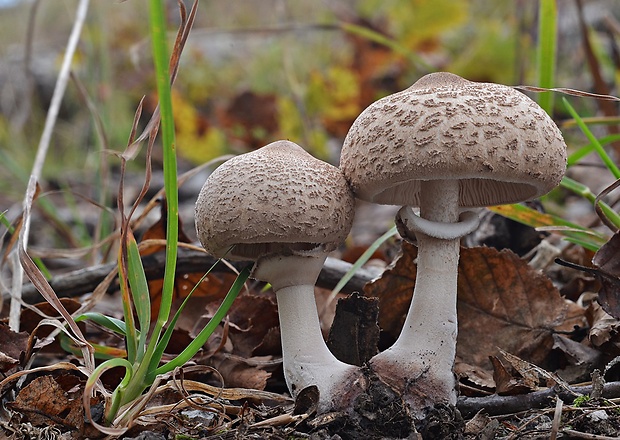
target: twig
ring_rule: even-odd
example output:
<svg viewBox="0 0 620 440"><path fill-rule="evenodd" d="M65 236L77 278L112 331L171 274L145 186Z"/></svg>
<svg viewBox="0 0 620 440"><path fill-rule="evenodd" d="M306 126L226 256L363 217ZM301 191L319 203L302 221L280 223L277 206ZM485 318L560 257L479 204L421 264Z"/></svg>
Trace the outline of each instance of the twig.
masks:
<svg viewBox="0 0 620 440"><path fill-rule="evenodd" d="M67 46L46 119L45 125L41 136L26 193L23 203L25 212L29 212L49 147L53 131L69 78L73 57L77 47L83 25L85 21L89 5L89 0L81 0L77 8L75 22ZM12 288L11 292L12 296L9 317L9 327L15 331L19 331L19 322L21 307L21 292L24 274L19 262L19 252L14 252L12 256L13 269ZM27 249L30 224L30 216L24 216L22 230L17 248Z"/></svg>
<svg viewBox="0 0 620 440"><path fill-rule="evenodd" d="M613 437L595 434L584 433L570 429L563 429L562 431L563 433L571 436L571 438L575 438L589 440L618 440L618 437Z"/></svg>
<svg viewBox="0 0 620 440"><path fill-rule="evenodd" d="M76 297L93 291L98 284L116 267L115 263L94 266L54 277L50 280L50 284L59 297ZM179 249L177 272L180 275L189 273L204 272L216 262L214 258L202 252ZM351 264L334 258L328 258L317 283L319 287L332 289L351 267ZM165 261L165 254L159 252L142 258L148 280L162 277ZM365 284L379 275L378 271L359 269L353 278L348 282L343 290L344 293L351 293L355 291L362 291ZM22 290L23 301L32 304L43 300L32 284L25 284ZM218 265L214 272L232 272L224 265ZM247 263L233 263L239 269L245 267ZM118 289L118 283L114 283L110 286L110 290Z"/></svg>
<svg viewBox="0 0 620 440"><path fill-rule="evenodd" d="M592 385L587 386L582 386L570 387L571 392L564 390L557 391L553 388L521 395L505 396L494 395L482 397L461 397L458 402L457 406L464 418L471 417L482 410L490 416L508 414L529 410L535 408L549 407L553 405L552 400L556 396L566 403L572 403L575 396L571 393L576 393L584 395L590 394L592 390ZM609 399L613 398L620 397L620 382L610 382L605 384L603 391L603 398Z"/></svg>

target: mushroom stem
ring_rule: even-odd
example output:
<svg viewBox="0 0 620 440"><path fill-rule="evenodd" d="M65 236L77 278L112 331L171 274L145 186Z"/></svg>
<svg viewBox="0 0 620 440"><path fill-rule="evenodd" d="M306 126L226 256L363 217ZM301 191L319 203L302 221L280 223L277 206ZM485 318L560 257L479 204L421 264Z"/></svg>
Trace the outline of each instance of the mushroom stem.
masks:
<svg viewBox="0 0 620 440"><path fill-rule="evenodd" d="M435 224L436 232L427 227L424 232L414 231L418 242L417 271L414 293L402 331L394 345L371 360L371 365L384 379L403 392L404 396L414 411L439 402L456 404L456 384L453 368L456 353L457 319L456 305L459 250L459 238L436 238L447 236L441 232L442 224L457 223L459 216L459 182L455 180L421 181L420 200L420 216Z"/></svg>
<svg viewBox="0 0 620 440"><path fill-rule="evenodd" d="M359 368L340 361L329 350L322 335L315 301L314 286L327 255L323 253L308 255L269 256L260 258L256 265L253 276L271 283L276 294L280 324L283 358L283 366L285 379L292 396L296 397L302 389L315 384L319 391L319 410L339 407L346 401L343 397L355 395L355 382L359 374Z"/></svg>

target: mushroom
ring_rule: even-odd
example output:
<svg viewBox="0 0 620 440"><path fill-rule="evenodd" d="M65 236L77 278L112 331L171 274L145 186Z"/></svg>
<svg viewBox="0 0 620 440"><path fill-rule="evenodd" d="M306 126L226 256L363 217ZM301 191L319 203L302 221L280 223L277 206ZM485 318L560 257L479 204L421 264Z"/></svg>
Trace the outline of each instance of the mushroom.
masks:
<svg viewBox="0 0 620 440"><path fill-rule="evenodd" d="M340 165L357 198L382 204L404 205L397 215L397 227L404 238L417 238L418 248L416 281L413 298L400 335L392 346L371 359L370 366L379 376L402 393L414 414L420 417L424 408L438 403L455 404L457 395L453 368L456 350L457 324L457 278L460 237L474 230L479 222L476 212L463 209L526 201L544 195L560 182L566 167L566 146L559 130L550 117L533 101L513 88L502 85L472 82L450 73L433 73L423 77L406 90L386 97L370 105L354 122L344 142ZM420 216L416 215L411 207L420 207Z"/></svg>
<svg viewBox="0 0 620 440"><path fill-rule="evenodd" d="M251 277L270 283L276 294L279 315L285 380L293 398L305 387L316 385L319 391L319 411L325 411L339 407L343 395L352 389L351 384L358 368L341 362L329 351L321 332L314 294L314 286L328 253L344 241L351 227L354 211L354 198L340 170L313 157L293 142L282 140L270 144L255 151L234 157L219 167L209 176L200 193L196 203L196 227L199 240L207 251L215 256L235 260L256 260Z"/></svg>

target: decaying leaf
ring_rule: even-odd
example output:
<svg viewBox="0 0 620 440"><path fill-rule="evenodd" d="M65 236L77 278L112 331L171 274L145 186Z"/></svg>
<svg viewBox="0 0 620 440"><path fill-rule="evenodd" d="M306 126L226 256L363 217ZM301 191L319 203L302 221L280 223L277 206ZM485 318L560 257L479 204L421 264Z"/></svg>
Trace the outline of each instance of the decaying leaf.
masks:
<svg viewBox="0 0 620 440"><path fill-rule="evenodd" d="M50 353L62 353L66 352L60 346L58 339L45 339L55 329L48 325L39 327L39 323L45 318L51 318L62 319L56 309L52 305L47 302L43 302L32 305L32 307L23 309L20 316L21 329L30 334L34 332L34 336L38 339L35 348ZM61 298L60 301L64 308L70 313L75 313L81 306L80 302L71 298Z"/></svg>
<svg viewBox="0 0 620 440"><path fill-rule="evenodd" d="M364 295L379 298L379 325L383 333L395 340L401 331L412 296L417 272L415 261L417 257L417 248L409 243L403 242L401 253L383 274L381 278L366 285Z"/></svg>
<svg viewBox="0 0 620 440"><path fill-rule="evenodd" d="M457 354L462 361L474 366L490 369L489 356L497 354L499 347L525 360L544 367L554 343L552 335L559 331L571 332L577 326L585 326L584 312L582 308L562 297L547 277L534 270L515 254L506 250L500 252L492 248L463 248L461 252L458 283L458 309L459 331L457 347ZM403 242L403 251L390 269L380 279L366 286L365 295L378 296L380 303L379 323L384 332L393 338L397 337L407 312L415 283L416 271L415 260L418 250L412 245Z"/></svg>
<svg viewBox="0 0 620 440"><path fill-rule="evenodd" d="M620 354L620 322L609 314L597 303L592 303L588 308L586 314L590 326L589 339L594 346L607 353L614 355Z"/></svg>
<svg viewBox="0 0 620 440"><path fill-rule="evenodd" d="M85 423L84 408L82 404L83 387L79 386L81 381L76 375L64 374L57 377L46 375L36 378L21 390L14 401L7 405L11 410L19 412L27 416L29 422L36 426L57 426L62 429L74 432L79 437L70 438L98 438L103 436L90 425Z"/></svg>
<svg viewBox="0 0 620 440"><path fill-rule="evenodd" d="M492 373L485 369L476 366L470 365L462 361L457 357L454 370L455 373L461 382L461 384L473 385L475 386L471 389L477 393L480 392L490 394L494 393L495 383ZM468 395L470 390L468 388L461 386L460 393L462 395Z"/></svg>
<svg viewBox="0 0 620 440"><path fill-rule="evenodd" d="M610 240L597 251L593 259L593 263L599 267L595 274L599 279L601 283L601 287L599 294L598 301L606 312L615 318L620 319L620 232L616 232Z"/></svg>
<svg viewBox="0 0 620 440"><path fill-rule="evenodd" d="M500 349L501 359L492 355L492 360L495 371L494 376L496 380L498 394L518 394L519 392L526 392L535 391L539 386L550 387L556 385L570 392L570 388L566 382L555 374ZM506 377L506 373L510 373L511 377Z"/></svg>
<svg viewBox="0 0 620 440"><path fill-rule="evenodd" d="M16 366L20 363L20 359L27 350L29 336L27 332L16 333L9 328L8 324L4 323L0 323L0 346L2 349L0 352L0 372L4 373Z"/></svg>
<svg viewBox="0 0 620 440"><path fill-rule="evenodd" d="M245 357L256 356L259 346L264 353L277 354L280 350L280 342L278 337L276 346L266 347L265 336L273 329L279 327L279 323L277 309L274 301L266 295L243 294L238 297L234 307L230 311L229 316L229 320L231 324L229 335L234 347L234 354Z"/></svg>
<svg viewBox="0 0 620 440"><path fill-rule="evenodd" d="M588 341L578 342L559 334L553 334L554 344L553 349L563 354L564 360L561 367L555 372L569 383L576 383L588 381L592 370L598 368L602 368L603 354L600 350L594 349Z"/></svg>
<svg viewBox="0 0 620 440"><path fill-rule="evenodd" d="M276 304L268 294L259 295L243 292L237 299L230 311L225 324L216 330L205 346L205 351L195 358L196 362L214 367L221 376L226 387L235 387L264 390L273 371L280 366L281 350ZM203 298L192 298L203 303L200 313L192 307L194 328L194 333L203 327L213 314L219 305L219 301L205 303Z"/></svg>
<svg viewBox="0 0 620 440"><path fill-rule="evenodd" d="M562 298L548 277L533 269L515 254L506 250L500 252L492 248L472 248L462 250L459 266L458 291L459 331L457 351L462 359L475 365L488 365L488 356L497 353L497 347L544 368L548 361L547 357L553 346L553 334L560 332L569 332L586 324L583 308Z"/></svg>
<svg viewBox="0 0 620 440"><path fill-rule="evenodd" d="M493 366L495 387L497 395L508 395L523 394L534 391L538 388L538 376L532 377L528 374L523 376L516 371L509 362L505 363L497 356L491 356L490 359Z"/></svg>

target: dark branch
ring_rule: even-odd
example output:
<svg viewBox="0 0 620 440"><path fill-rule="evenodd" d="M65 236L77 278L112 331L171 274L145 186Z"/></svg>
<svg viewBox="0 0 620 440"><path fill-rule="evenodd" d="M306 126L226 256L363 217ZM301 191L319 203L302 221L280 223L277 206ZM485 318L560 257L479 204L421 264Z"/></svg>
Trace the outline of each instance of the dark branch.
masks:
<svg viewBox="0 0 620 440"><path fill-rule="evenodd" d="M86 268L53 277L50 281L51 286L59 297L73 297L92 292L96 287L115 267L115 262ZM213 257L201 252L184 249L179 249L177 265L177 274L205 273L216 261ZM332 289L351 267L351 264L334 258L328 258L317 283L319 287ZM152 279L163 278L165 259L163 251L142 258L147 278ZM355 291L362 291L365 284L379 274L360 268L343 289L342 293L351 293ZM33 304L44 300L31 283L24 285L22 293L24 302ZM219 264L213 271L220 272L230 272L230 269L223 264ZM232 264L239 270L249 264L244 262L236 262ZM118 289L118 283L114 282L110 287L111 292Z"/></svg>
<svg viewBox="0 0 620 440"><path fill-rule="evenodd" d="M485 397L461 397L456 405L463 416L468 419L481 410L491 416L515 413L531 409L547 407L551 408L555 405L553 399L557 396L561 398L564 402L568 404L572 403L576 396L564 390L558 390L552 388L544 390L520 395L505 396L493 395ZM620 397L620 382L610 382L604 385L603 393L603 397L607 399ZM592 390L592 386L577 386L570 389L579 395L589 395Z"/></svg>

